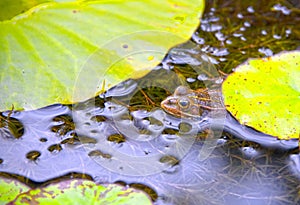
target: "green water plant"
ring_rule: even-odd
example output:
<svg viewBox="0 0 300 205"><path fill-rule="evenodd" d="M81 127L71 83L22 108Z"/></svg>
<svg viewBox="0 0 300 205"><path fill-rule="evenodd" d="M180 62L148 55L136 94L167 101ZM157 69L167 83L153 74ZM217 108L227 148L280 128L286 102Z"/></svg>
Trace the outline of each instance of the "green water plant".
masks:
<svg viewBox="0 0 300 205"><path fill-rule="evenodd" d="M300 51L292 51L290 52L283 52L271 57L255 59L251 59L236 68L234 72L227 77L222 86L222 90L226 107L231 113L241 124L253 127L257 130L276 137L280 139L295 139L299 138L300 132L300 79Z"/></svg>
<svg viewBox="0 0 300 205"><path fill-rule="evenodd" d="M152 203L151 199L143 192L135 189L114 184L102 185L98 185L91 181L79 179L61 181L44 187L32 189L27 188L23 188L25 185L20 184L13 180L8 180L8 179L0 183L3 189L1 189L1 202L9 204L58 204L86 204L90 205L95 204L123 205L128 204L138 204L151 205Z"/></svg>
<svg viewBox="0 0 300 205"><path fill-rule="evenodd" d="M0 204L5 204L10 201L14 199L15 199L16 196L21 193L24 192L28 191L30 188L24 184L16 180L0 177Z"/></svg>
<svg viewBox="0 0 300 205"><path fill-rule="evenodd" d="M27 108L32 109L55 103L70 103L87 99L94 96L100 91L108 88L128 78L138 78L147 73L159 63L170 48L188 40L199 24L201 14L204 8L204 0L188 0L184 1L176 0L131 1L119 0L106 1L96 0L77 1L73 0L43 0L35 1L5 0L0 8L0 67L1 71L0 82L1 91L0 98L0 110L10 109L13 105L15 109Z"/></svg>

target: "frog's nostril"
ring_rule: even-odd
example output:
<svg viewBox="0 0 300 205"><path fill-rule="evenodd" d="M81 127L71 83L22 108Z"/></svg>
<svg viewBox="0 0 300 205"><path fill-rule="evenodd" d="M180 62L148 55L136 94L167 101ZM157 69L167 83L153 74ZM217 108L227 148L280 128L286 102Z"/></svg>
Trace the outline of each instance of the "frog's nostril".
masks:
<svg viewBox="0 0 300 205"><path fill-rule="evenodd" d="M175 99L169 99L168 103L171 104L176 104L177 100Z"/></svg>

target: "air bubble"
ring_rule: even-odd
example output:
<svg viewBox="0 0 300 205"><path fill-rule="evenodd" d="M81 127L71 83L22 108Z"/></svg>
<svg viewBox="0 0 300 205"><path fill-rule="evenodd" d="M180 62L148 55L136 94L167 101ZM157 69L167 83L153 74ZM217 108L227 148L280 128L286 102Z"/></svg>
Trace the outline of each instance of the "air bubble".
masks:
<svg viewBox="0 0 300 205"><path fill-rule="evenodd" d="M203 74L199 74L201 75L198 75L197 79L201 81L207 80L208 79L207 75Z"/></svg>
<svg viewBox="0 0 300 205"><path fill-rule="evenodd" d="M222 78L218 78L215 82L216 84L220 84L224 81L223 80Z"/></svg>
<svg viewBox="0 0 300 205"><path fill-rule="evenodd" d="M205 40L197 35L197 33L192 35L192 40L196 42L197 44L201 44L201 45L205 43Z"/></svg>
<svg viewBox="0 0 300 205"><path fill-rule="evenodd" d="M262 30L261 33L263 35L267 35L267 31L266 30Z"/></svg>
<svg viewBox="0 0 300 205"><path fill-rule="evenodd" d="M267 56L272 56L273 54L272 50L268 48L260 48L257 50L261 53L262 53Z"/></svg>
<svg viewBox="0 0 300 205"><path fill-rule="evenodd" d="M235 37L239 37L243 36L243 34L239 33L234 33L233 36Z"/></svg>
<svg viewBox="0 0 300 205"><path fill-rule="evenodd" d="M273 38L277 39L281 39L281 36L276 34L275 35L274 33Z"/></svg>
<svg viewBox="0 0 300 205"><path fill-rule="evenodd" d="M237 16L237 18L241 19L245 18L244 17L242 13L238 13Z"/></svg>
<svg viewBox="0 0 300 205"><path fill-rule="evenodd" d="M248 12L250 13L254 13L255 11L253 7L251 6L250 5L247 9Z"/></svg>
<svg viewBox="0 0 300 205"><path fill-rule="evenodd" d="M232 44L232 41L231 40L226 40L226 44L230 44L228 45Z"/></svg>
<svg viewBox="0 0 300 205"><path fill-rule="evenodd" d="M274 5L272 9L275 11L281 11L284 15L288 15L292 12L286 7L281 5L282 4L277 4L275 5Z"/></svg>
<svg viewBox="0 0 300 205"><path fill-rule="evenodd" d="M225 41L226 40L226 36L224 36L224 34L219 31L216 33L215 34L216 38L220 41Z"/></svg>
<svg viewBox="0 0 300 205"><path fill-rule="evenodd" d="M287 37L292 33L291 29L287 29L286 31L285 29L286 37Z"/></svg>
<svg viewBox="0 0 300 205"><path fill-rule="evenodd" d="M245 23L244 21L244 26L246 27L250 27L252 25L250 23L246 21Z"/></svg>
<svg viewBox="0 0 300 205"><path fill-rule="evenodd" d="M186 82L192 83L196 81L196 79L192 78L188 77L190 78L185 79L188 81Z"/></svg>

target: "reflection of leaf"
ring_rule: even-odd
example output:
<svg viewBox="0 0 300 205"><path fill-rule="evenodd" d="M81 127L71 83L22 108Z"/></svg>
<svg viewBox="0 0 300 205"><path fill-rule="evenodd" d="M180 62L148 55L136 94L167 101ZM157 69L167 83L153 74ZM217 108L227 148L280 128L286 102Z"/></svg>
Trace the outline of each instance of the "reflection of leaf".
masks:
<svg viewBox="0 0 300 205"><path fill-rule="evenodd" d="M1 72L0 81L1 93L0 110L10 108L13 103L16 108L30 108L39 107L57 102L64 103L83 100L94 95L100 90L99 82L105 80L107 85L114 85L130 77L141 77L161 61L168 49L187 40L199 24L199 19L204 5L202 0L194 0L182 1L178 0L166 1L157 0L149 1L98 1L94 1L65 1L51 2L40 4L11 19L7 16L6 20L1 21L0 40L1 47L0 56L0 66ZM35 3L23 5L27 9ZM96 51L97 55L93 55L91 59L87 58ZM112 70L106 70L113 65ZM8 3L14 4L16 0ZM1 18L6 19L2 14Z"/></svg>
<svg viewBox="0 0 300 205"><path fill-rule="evenodd" d="M147 205L152 203L148 196L144 193L140 191L135 190L131 188L127 188L117 185L111 184L107 186L96 185L96 184L90 181L84 180L71 180L67 181L63 181L56 184L49 185L48 187L42 188L33 189L19 195L11 204L23 204L27 202L27 204L34 202L37 204L90 204L113 204L117 205L130 204L143 204Z"/></svg>
<svg viewBox="0 0 300 205"><path fill-rule="evenodd" d="M0 204L4 204L12 200L19 194L23 192L25 192L29 190L29 189L30 188L16 180L3 178L0 178Z"/></svg>
<svg viewBox="0 0 300 205"><path fill-rule="evenodd" d="M300 51L294 51L292 52L285 52L269 58L257 59L253 59L238 67L233 74L228 77L223 84L223 91L225 103L229 111L239 120L241 124L245 124L265 133L275 136L281 139L299 138L300 129L300 79Z"/></svg>

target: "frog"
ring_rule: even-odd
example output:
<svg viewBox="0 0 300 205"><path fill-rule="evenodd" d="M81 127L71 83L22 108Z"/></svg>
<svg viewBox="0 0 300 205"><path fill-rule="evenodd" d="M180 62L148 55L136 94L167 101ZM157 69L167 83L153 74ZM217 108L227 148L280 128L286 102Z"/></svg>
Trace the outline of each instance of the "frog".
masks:
<svg viewBox="0 0 300 205"><path fill-rule="evenodd" d="M188 119L199 124L199 131L207 129L208 127L216 129L221 129L227 133L244 140L255 142L263 146L284 149L293 149L299 146L297 140L281 140L269 135L256 130L249 126L240 124L226 108L224 105L221 89L215 88L211 89L205 88L200 88L196 90L193 90L186 86L179 85L175 90L173 94L164 99L161 103L161 108L167 113L174 117ZM210 113L214 113L211 116ZM221 112L221 115L217 114Z"/></svg>
<svg viewBox="0 0 300 205"><path fill-rule="evenodd" d="M188 118L194 120L198 120L207 116L209 112L214 111L220 111L225 110L225 106L223 104L223 100L220 89L209 90L208 88L200 88L196 90L191 89L186 86L178 86L175 91L173 95L169 96L161 102L161 106L163 110L164 110L168 113L177 117L181 117Z"/></svg>

